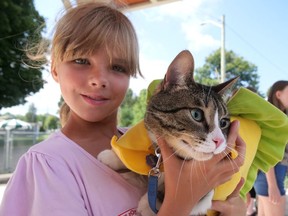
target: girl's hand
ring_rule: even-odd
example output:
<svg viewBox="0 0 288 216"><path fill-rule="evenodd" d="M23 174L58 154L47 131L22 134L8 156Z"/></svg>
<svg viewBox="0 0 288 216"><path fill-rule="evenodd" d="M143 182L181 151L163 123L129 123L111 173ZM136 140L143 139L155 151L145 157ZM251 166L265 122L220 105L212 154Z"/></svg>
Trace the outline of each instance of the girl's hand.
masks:
<svg viewBox="0 0 288 216"><path fill-rule="evenodd" d="M230 215L237 216L245 216L246 214L246 204L242 198L239 195L240 190L244 183L244 179L242 178L241 177L240 181L234 191L229 195L225 201L213 201L211 209L216 211L220 213L220 216L232 216Z"/></svg>
<svg viewBox="0 0 288 216"><path fill-rule="evenodd" d="M277 205L280 203L281 199L281 194L279 190L277 185L274 185L274 187L268 186L268 188L269 200L272 204Z"/></svg>
<svg viewBox="0 0 288 216"><path fill-rule="evenodd" d="M231 179L231 176L236 173L243 164L246 147L244 142L238 135L239 121L234 121L231 125L229 135L227 139L228 145L226 151L234 146L236 142L236 148L239 154L237 158L231 161L231 158L226 157L227 153L222 153L214 156L211 160L205 161L194 161L196 160L185 161L178 158L174 155L172 149L167 146L164 140L159 139L158 143L160 147L163 158L165 177L165 196L163 204L159 211L158 215L188 215L199 200L205 195L220 184L222 184Z"/></svg>

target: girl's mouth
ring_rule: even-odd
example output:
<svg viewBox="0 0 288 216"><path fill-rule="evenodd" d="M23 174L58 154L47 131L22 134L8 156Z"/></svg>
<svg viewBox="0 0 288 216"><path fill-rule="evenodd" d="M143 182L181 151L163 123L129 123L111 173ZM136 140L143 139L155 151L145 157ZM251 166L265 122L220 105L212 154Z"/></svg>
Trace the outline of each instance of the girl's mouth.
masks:
<svg viewBox="0 0 288 216"><path fill-rule="evenodd" d="M93 97L86 95L81 95L86 102L92 105L101 105L107 102L109 100L106 98L101 96Z"/></svg>

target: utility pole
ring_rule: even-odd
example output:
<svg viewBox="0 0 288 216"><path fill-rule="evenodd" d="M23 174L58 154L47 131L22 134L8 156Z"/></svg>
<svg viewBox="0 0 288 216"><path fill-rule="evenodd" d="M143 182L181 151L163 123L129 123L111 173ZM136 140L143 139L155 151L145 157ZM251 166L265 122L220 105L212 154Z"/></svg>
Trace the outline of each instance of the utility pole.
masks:
<svg viewBox="0 0 288 216"><path fill-rule="evenodd" d="M221 26L221 83L223 83L225 81L226 77L226 68L225 63L226 65L225 54L225 17L226 16L222 15Z"/></svg>
<svg viewBox="0 0 288 216"><path fill-rule="evenodd" d="M210 24L211 24L220 28L221 28L221 60L220 64L221 70L220 82L223 83L225 81L226 77L226 69L225 50L225 17L226 16L222 15L221 22L218 21L218 22L211 20L209 20L205 22L201 23L201 25Z"/></svg>

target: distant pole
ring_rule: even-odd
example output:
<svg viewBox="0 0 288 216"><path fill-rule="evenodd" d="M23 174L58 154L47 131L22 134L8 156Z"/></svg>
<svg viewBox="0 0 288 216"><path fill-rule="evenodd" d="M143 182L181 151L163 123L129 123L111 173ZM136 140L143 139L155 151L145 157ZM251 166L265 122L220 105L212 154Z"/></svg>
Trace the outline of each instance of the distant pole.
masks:
<svg viewBox="0 0 288 216"><path fill-rule="evenodd" d="M11 153L10 148L11 148L10 144L11 140L11 131L10 131L11 129L9 128L7 129L6 130L6 138L5 153L5 161L4 168L6 172L10 172L10 161Z"/></svg>
<svg viewBox="0 0 288 216"><path fill-rule="evenodd" d="M212 24L220 28L221 28L221 52L220 59L221 57L220 64L220 70L221 72L220 77L220 81L221 83L225 82L226 76L226 69L225 64L226 66L225 55L225 17L223 14L222 17L221 22L217 21L209 20L205 22L201 23L201 25L210 24Z"/></svg>
<svg viewBox="0 0 288 216"><path fill-rule="evenodd" d="M221 83L223 83L225 81L226 77L226 70L225 63L226 65L225 58L225 17L226 16L222 15L221 26L221 66L220 64L221 68Z"/></svg>

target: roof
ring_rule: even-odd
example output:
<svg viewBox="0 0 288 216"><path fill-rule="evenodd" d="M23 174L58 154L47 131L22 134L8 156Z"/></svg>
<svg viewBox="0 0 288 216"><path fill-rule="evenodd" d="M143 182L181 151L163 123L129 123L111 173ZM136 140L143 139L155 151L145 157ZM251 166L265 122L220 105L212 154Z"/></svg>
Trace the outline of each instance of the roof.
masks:
<svg viewBox="0 0 288 216"><path fill-rule="evenodd" d="M128 7L126 8L129 8L124 10L133 10L142 9L144 8L158 6L162 4L166 4L171 2L180 1L178 0L114 0L116 3L121 2L127 5Z"/></svg>
<svg viewBox="0 0 288 216"><path fill-rule="evenodd" d="M124 10L124 11L128 11L141 9L149 7L158 6L162 4L166 4L172 2L179 1L181 0L112 0L118 4L123 5L121 4L125 5ZM67 8L71 7L71 1L73 0L62 0L63 4L64 4L65 8ZM94 0L76 0L77 4L81 3L79 2L85 2L92 1Z"/></svg>

